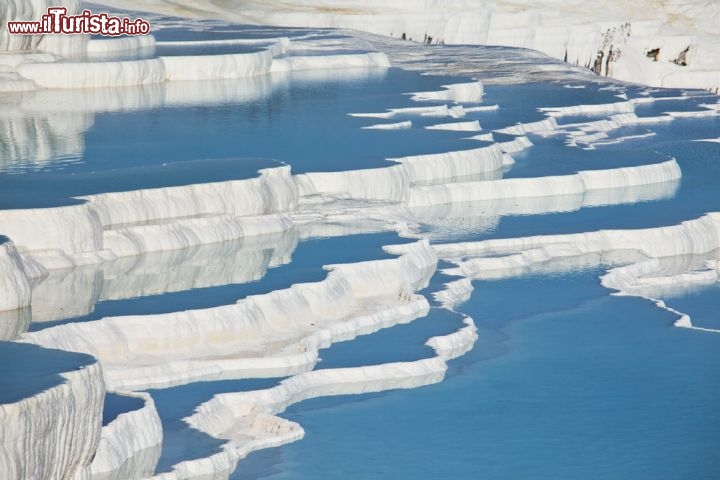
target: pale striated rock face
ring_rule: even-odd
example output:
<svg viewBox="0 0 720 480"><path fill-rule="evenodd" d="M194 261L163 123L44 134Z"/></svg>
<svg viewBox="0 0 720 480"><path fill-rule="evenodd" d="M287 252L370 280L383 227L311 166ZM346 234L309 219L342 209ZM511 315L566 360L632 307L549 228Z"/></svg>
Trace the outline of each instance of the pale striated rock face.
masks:
<svg viewBox="0 0 720 480"><path fill-rule="evenodd" d="M0 341L10 341L16 339L27 330L32 320L32 312L30 307L25 307L20 309L0 311Z"/></svg>
<svg viewBox="0 0 720 480"><path fill-rule="evenodd" d="M87 41L84 35L51 36L30 49L11 54L0 56L0 65L7 73L0 83L0 91L20 91L53 88L67 89L161 84L165 82L228 79L266 75L271 73L280 74L306 70L368 69L389 67L389 60L385 54L377 52L321 56L301 56L285 57L289 43L287 38L280 37L266 49L259 52L202 56L202 55L166 56L125 60L83 61L84 53L96 59L124 48L130 51L153 49L156 45L153 36L133 37L132 41L100 39Z"/></svg>
<svg viewBox="0 0 720 480"><path fill-rule="evenodd" d="M0 398L0 471L7 479L90 479L89 468L100 438L102 410L105 391L100 365L91 356L46 349L27 344L11 343L0 343L0 382L3 386Z"/></svg>
<svg viewBox="0 0 720 480"><path fill-rule="evenodd" d="M603 170L581 171L573 175L553 176L533 178L515 178L476 182L463 182L416 188L412 191L408 202L411 207L429 206L447 203L505 199L516 199L525 197L534 199L551 196L563 195L570 199L573 195L586 196L578 199L580 205L591 205L598 202L589 192L601 190L604 201L613 200L606 195L612 191L652 185L670 186L681 177L681 171L676 161L672 159L663 163Z"/></svg>
<svg viewBox="0 0 720 480"><path fill-rule="evenodd" d="M241 216L279 213L295 209L297 202L297 189L290 175L290 167L284 166L261 170L259 178L251 179L172 187L100 194L86 197L100 216L103 226L130 223L148 222L183 216L193 216L206 215L219 212Z"/></svg>
<svg viewBox="0 0 720 480"><path fill-rule="evenodd" d="M102 245L102 226L99 220L97 213L86 204L73 205L51 208L21 209L15 210L3 210L0 215L0 231L9 236L17 246L31 250L39 250L49 248L61 249L68 253L93 252L99 250Z"/></svg>
<svg viewBox="0 0 720 480"><path fill-rule="evenodd" d="M433 0L336 0L332 2L321 0L231 0L227 1L197 0L191 4L162 0L100 0L103 4L188 17L219 18L241 23L303 27L347 28L427 44L457 44L500 45L533 49L569 63L588 68L600 75L655 86L711 89L716 92L720 85L720 53L717 24L720 2L680 0L630 2L619 0L604 0L590 4L571 0L523 1L447 0L440 2Z"/></svg>
<svg viewBox="0 0 720 480"><path fill-rule="evenodd" d="M22 258L11 241L6 237L0 234L0 341L7 340L13 340L26 330L32 316L30 308L32 289L30 277L32 272L28 272L23 264Z"/></svg>
<svg viewBox="0 0 720 480"><path fill-rule="evenodd" d="M3 293L0 296L0 312L10 310L14 310L29 305L31 298L31 286L23 266L22 261L14 245L7 237L0 235L0 289Z"/></svg>

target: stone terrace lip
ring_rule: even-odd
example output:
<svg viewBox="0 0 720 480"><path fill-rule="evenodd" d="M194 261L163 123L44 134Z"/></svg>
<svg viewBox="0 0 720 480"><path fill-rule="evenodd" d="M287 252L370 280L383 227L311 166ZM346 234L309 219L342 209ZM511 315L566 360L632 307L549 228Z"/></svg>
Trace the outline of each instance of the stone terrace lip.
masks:
<svg viewBox="0 0 720 480"><path fill-rule="evenodd" d="M151 32L150 23L141 18L132 19L125 17L110 16L106 13L94 14L88 9L83 10L80 15L67 15L67 7L49 7L46 14L42 16L40 21L8 21L7 25L9 34L22 35L63 34L89 34L107 36L132 35L145 35Z"/></svg>

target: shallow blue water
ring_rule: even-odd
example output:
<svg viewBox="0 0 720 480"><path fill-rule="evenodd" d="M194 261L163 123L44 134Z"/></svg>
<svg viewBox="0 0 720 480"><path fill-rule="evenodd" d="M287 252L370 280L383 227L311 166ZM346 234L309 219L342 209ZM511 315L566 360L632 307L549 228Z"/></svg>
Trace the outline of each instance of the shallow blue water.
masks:
<svg viewBox="0 0 720 480"><path fill-rule="evenodd" d="M674 318L641 299L610 297L598 283L596 270L560 277L535 277L495 282L475 282L475 294L460 310L473 314L479 327L480 339L472 352L453 362L445 383L419 389L375 395L364 400L339 398L305 402L290 408L285 416L301 423L307 431L305 440L241 463L234 478L483 478L494 479L519 478L546 479L603 478L661 479L712 478L720 474L720 463L714 453L720 433L720 376L715 369L720 356L714 334L705 335L670 327Z"/></svg>
<svg viewBox="0 0 720 480"><path fill-rule="evenodd" d="M54 349L50 349L31 344L0 341L0 403L4 404L16 402L62 384L66 381L60 374L77 370L96 363L95 358L90 355Z"/></svg>
<svg viewBox="0 0 720 480"><path fill-rule="evenodd" d="M106 393L104 401L102 425L104 426L115 420L120 414L137 410L143 407L145 403L141 398L131 397L124 395L120 395L113 393Z"/></svg>
<svg viewBox="0 0 720 480"><path fill-rule="evenodd" d="M132 88L107 89L106 97L119 99L128 111L105 112L102 102L75 116L81 122L76 131L55 133L61 126L54 117L37 113L22 114L12 120L22 125L45 125L26 146L37 158L0 161L0 208L42 207L78 202L71 197L107 191L115 191L252 177L261 168L272 166L274 160L290 164L294 172L331 171L388 166L387 158L479 147L478 141L463 140L467 132L440 132L416 128L391 132L359 128L385 120L352 117L347 113L382 112L391 107L417 106L405 93L409 91L439 90L448 79L392 69L348 69L317 78L311 73L297 72L290 76L270 76L208 82L183 82ZM193 90L204 91L201 101L184 105L180 99ZM77 92L55 92L72 104ZM43 150L36 143L49 143ZM29 190L37 192L36 196L27 196ZM12 137L5 140L10 143L18 141Z"/></svg>
<svg viewBox="0 0 720 480"><path fill-rule="evenodd" d="M352 112L383 112L387 108L418 106L405 93L411 91L438 90L448 79L435 76L424 76L394 68L347 69L319 76L310 72L295 72L290 77L280 75L202 82L210 99L216 91L222 104L156 107L162 104L165 89L183 88L184 83L132 88L109 89L108 94L125 98L133 110L114 113L95 112L93 124L84 132L84 150L74 163L61 162L64 174L151 165L208 158L208 150L213 150L212 158L250 157L271 158L292 163L297 171L358 168L382 165L387 157L442 150L442 146L432 141L433 132L409 130L396 133L405 138L381 144L373 140L386 133L356 128L383 120L349 117ZM229 98L221 96L229 90L239 92ZM72 92L57 92L58 97L73 96ZM53 170L53 163L47 163L43 170ZM465 142L466 148L474 147L476 142ZM328 130L335 132L332 136L325 135Z"/></svg>

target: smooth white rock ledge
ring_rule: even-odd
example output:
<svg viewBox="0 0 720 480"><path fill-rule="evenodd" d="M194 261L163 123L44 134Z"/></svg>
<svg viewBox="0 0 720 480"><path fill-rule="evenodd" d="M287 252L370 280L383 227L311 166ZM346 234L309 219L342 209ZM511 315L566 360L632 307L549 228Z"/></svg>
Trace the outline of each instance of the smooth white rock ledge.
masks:
<svg viewBox="0 0 720 480"><path fill-rule="evenodd" d="M591 190L618 189L675 181L681 177L681 172L676 160L672 159L664 163L614 169L591 171L583 171L570 175L529 178L512 178L506 179L455 183L433 186L419 186L412 189L408 201L410 207L430 206L458 202L466 202L507 198L538 197L562 195L582 195Z"/></svg>
<svg viewBox="0 0 720 480"><path fill-rule="evenodd" d="M679 291L695 284L715 281L718 269L695 272L689 267L680 267L680 272L661 279L642 279L658 269L658 259L668 262L666 258L710 254L720 248L720 213L712 212L694 220L685 221L678 225L632 230L610 230L562 235L550 235L438 245L433 246L439 257L455 263L457 268L446 269L445 273L470 278L503 278L521 275L530 269L539 267L547 271L563 271L581 266L602 265L618 266L602 277L603 286L617 290L622 294L642 296L653 301L658 307L678 315L675 326L717 333L715 329L694 327L688 315L668 307L663 301L655 299L652 293L661 284L665 290L670 285ZM393 247L393 253L402 253L403 246Z"/></svg>
<svg viewBox="0 0 720 480"><path fill-rule="evenodd" d="M395 108L389 109L385 112L354 113L347 114L354 117L369 118L380 118L389 119L398 116L444 117L460 118L465 116L465 110L462 105L458 105L451 107L447 105L442 105L438 106L432 106L410 107Z"/></svg>
<svg viewBox="0 0 720 480"><path fill-rule="evenodd" d="M15 72L38 87L44 88L67 89L102 87L147 85L165 82L238 78L264 75L274 72L286 72L321 69L329 69L386 68L391 66L386 55L379 52L348 54L286 57L289 41L286 37L280 37L263 51L248 53L209 55L167 56L147 59L95 61L91 62L69 61L58 62L50 61L33 62L31 57L15 66ZM154 40L148 37L143 40L118 39L89 42L89 52L95 56L108 55L124 49L154 48ZM4 83L0 83L0 91L5 90Z"/></svg>
<svg viewBox="0 0 720 480"><path fill-rule="evenodd" d="M434 154L420 155L388 159L401 165L382 168L332 172L312 172L295 176L299 187L300 195L334 195L342 197L367 200L381 200L397 202L407 201L412 184L451 181L455 178L487 173L500 170L504 166L512 163L512 158L504 154L498 145L492 145L474 149Z"/></svg>
<svg viewBox="0 0 720 480"><path fill-rule="evenodd" d="M436 258L426 240L412 244L400 258L334 266L322 282L295 285L288 289L248 297L235 304L200 310L141 316L113 317L91 322L61 325L24 335L26 341L96 355L103 363L106 381L112 389L138 389L149 385L162 386L210 377L272 376L297 372L312 366L317 358L317 348L339 339L350 338L367 330L406 321L424 313L428 307L425 298L414 296L412 291L425 287L436 267ZM159 338L157 331L167 332Z"/></svg>
<svg viewBox="0 0 720 480"><path fill-rule="evenodd" d="M453 310L455 306L469 299L473 291L473 287L469 278L463 278L445 284L445 288L437 292L433 293L433 298L441 304L445 309Z"/></svg>
<svg viewBox="0 0 720 480"><path fill-rule="evenodd" d="M296 0L292 2L264 1L244 2L242 12L208 0L199 0L181 10L175 3L165 0L153 2L150 8L144 0L102 0L106 4L113 4L126 8L131 6L148 8L171 15L224 19L242 23L256 23L285 26L346 28L425 43L503 45L538 50L552 57L592 69L600 75L613 77L621 80L666 87L703 88L717 91L720 86L720 54L717 29L714 21L720 13L720 6L711 2L698 3L685 0L674 0L652 8L642 8L617 0L605 1L594 8L578 8L577 3L569 0L555 0L541 4L530 2L470 2L463 0L409 2L405 0L358 2L354 0L335 1L329 9L326 1Z"/></svg>
<svg viewBox="0 0 720 480"><path fill-rule="evenodd" d="M449 244L437 244L433 246L439 258L452 260L462 257L471 257L463 261L457 260L458 268L450 271L471 278L482 278L485 272L507 269L514 272L518 266L526 267L530 265L545 262L552 258L572 257L587 254L603 254L614 251L635 251L652 258L704 253L720 248L720 213L713 212L696 219L683 222L677 225L633 230L607 230L561 235L546 235ZM393 253L401 253L403 248L393 247ZM501 253L507 253L503 256L496 256Z"/></svg>
<svg viewBox="0 0 720 480"><path fill-rule="evenodd" d="M658 297L667 295L672 296L686 293L701 287L716 284L720 279L720 265L716 259L705 262L704 268L698 269L696 257L705 258L717 258L717 250L703 255L688 255L665 258L655 258L625 266L613 268L600 278L604 287L618 290L617 294L636 296L650 300L659 308L679 316L674 325L681 328L685 328L714 333L720 333L720 329L704 328L693 325L690 315L683 313L668 306ZM671 275L659 275L668 270L672 271Z"/></svg>
<svg viewBox="0 0 720 480"><path fill-rule="evenodd" d="M444 123L427 126L424 128L431 130L437 130L460 131L467 131L471 132L483 130L477 120L472 120L474 121L460 122Z"/></svg>
<svg viewBox="0 0 720 480"><path fill-rule="evenodd" d="M102 428L99 442L91 466L91 472L93 480L108 480L112 479L121 480L131 478L146 478L153 474L159 458L163 435L162 425L153 400L151 396L144 392L131 393L131 392L117 394L137 398L143 401L144 405L139 409L122 413L107 425Z"/></svg>
<svg viewBox="0 0 720 480"><path fill-rule="evenodd" d="M21 258L12 242L0 236L0 293L0 311L13 310L29 305L31 301L32 291L29 276L26 272Z"/></svg>
<svg viewBox="0 0 720 480"><path fill-rule="evenodd" d="M388 130L409 129L413 126L411 121L404 121L400 122L381 124L377 124L361 127L364 129L375 129Z"/></svg>
<svg viewBox="0 0 720 480"><path fill-rule="evenodd" d="M484 93L484 85L479 81L474 82L443 85L444 90L433 92L419 92L411 93L411 98L415 101L449 101L457 103L465 103L480 102Z"/></svg>

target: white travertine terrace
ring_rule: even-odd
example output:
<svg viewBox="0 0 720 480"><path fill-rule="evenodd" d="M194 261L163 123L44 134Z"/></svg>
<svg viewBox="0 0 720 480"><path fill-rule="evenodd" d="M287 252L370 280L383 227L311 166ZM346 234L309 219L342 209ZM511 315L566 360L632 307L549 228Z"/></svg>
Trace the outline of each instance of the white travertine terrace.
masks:
<svg viewBox="0 0 720 480"><path fill-rule="evenodd" d="M436 106L404 107L389 109L385 112L349 113L350 116L365 118L380 118L389 119L398 116L405 116L416 115L422 117L445 117L460 118L466 115L465 108L461 105L450 106L446 105L440 105Z"/></svg>
<svg viewBox="0 0 720 480"><path fill-rule="evenodd" d="M252 179L101 194L85 197L86 203L59 207L0 211L0 231L6 232L13 242L4 247L9 253L14 245L22 250L24 264L32 270L6 290L6 310L27 305L27 300L10 294L16 286L22 294L22 282L45 274L44 268L55 269L108 261L120 257L171 250L230 240L286 232L315 218L340 214L308 200L315 197L344 198L390 202L382 213L375 207L365 210L392 223L398 212L392 201L413 209L473 201L495 202L490 210L502 214L570 210L589 206L664 197L673 191L681 173L673 159L659 164L594 171L583 171L575 175L495 180L494 172L508 164L509 156L503 152L503 143L469 150L392 159L397 165L375 169L291 175L288 166L262 170L260 176ZM464 181L464 178L488 175L488 180ZM514 207L510 210L501 202L514 197ZM518 196L532 200L526 206L517 200ZM28 226L27 217L38 218ZM523 147L526 142L520 137L517 141ZM27 227L42 227L42 232Z"/></svg>
<svg viewBox="0 0 720 480"><path fill-rule="evenodd" d="M91 358L79 359L72 366L64 365L53 374L57 376L57 384L48 386L33 395L8 403L0 404L0 470L5 478L21 479L40 478L64 478L82 480L90 480L90 466L100 438L103 401L105 391L100 364ZM41 362L47 351L33 346L23 350L25 362ZM47 359L48 365L44 370L52 370L57 352L53 352ZM27 379L29 383L48 378L52 375L49 371L42 376Z"/></svg>
<svg viewBox="0 0 720 480"><path fill-rule="evenodd" d="M429 339L427 343L436 351L437 357L418 361L353 368L302 372L297 370L284 373L298 373L275 388L262 391L218 395L201 406L196 413L186 419L190 426L218 438L228 440L221 452L208 457L179 463L169 472L152 477L160 479L193 478L198 475L213 475L232 470L239 459L254 450L283 444L303 437L301 426L274 416L292 403L319 396L370 392L401 388L412 388L443 380L447 361L470 350L477 337L475 326L470 318L464 318L465 326L448 335ZM435 270L435 258L428 243L423 241L406 246L404 255L396 259L332 266L327 280L318 284L298 285L288 290L308 291L326 289L328 297L324 300L313 294L312 313L304 322L318 322L322 327L324 314L331 323L301 341L299 352L315 350L332 342L345 340L412 319L427 312L427 303L423 297L414 295L410 292L424 287ZM161 433L151 399L145 394L138 394L146 403L142 409L122 414L103 429L96 457L92 465L93 479L120 479L122 474L147 471L148 458L145 454L149 448L151 461L158 452L152 449ZM356 296L368 298L380 305L386 302L394 303L403 311L403 304L412 308L399 317L394 317L393 308L386 304L374 314L356 316L349 322L336 322L337 307L348 303L337 295L339 285L332 278L342 273L342 280L353 288ZM28 341L47 340L65 335L94 336L93 353L105 352L112 342L103 346L97 325L112 319L86 323L86 333L77 332L69 326L61 326L25 336ZM277 302L289 296L281 291L249 299L254 302L264 297ZM280 328L287 331L287 308L283 308L283 326L276 322L273 331L278 335ZM143 369L124 368L120 376L136 374ZM111 377L108 382L115 387L129 388L130 384L114 381ZM206 329L212 325L212 318L194 324ZM136 325L122 334L129 340L137 329ZM269 302L255 310L264 312L267 320ZM229 335L233 327L224 326L223 336ZM112 362L100 356L107 368L112 368ZM216 358L213 363L221 369L224 363ZM159 327L154 319L145 317L145 321ZM295 328L302 328L303 321L299 316ZM224 378L216 372L208 378ZM226 372L244 376L250 372ZM359 309L367 312L371 303ZM287 305L295 312L299 305ZM65 342L61 342L66 349L74 350ZM122 323L115 322L114 329L122 327ZM196 331L192 336L194 343L198 339ZM262 345L268 346L266 333ZM178 346L178 338L173 338L174 346ZM416 304L421 310L411 312ZM208 338L200 344L207 345Z"/></svg>
<svg viewBox="0 0 720 480"><path fill-rule="evenodd" d="M397 122L393 123L377 124L361 127L364 129L372 129L389 130L408 129L412 127L412 122L408 120L408 121Z"/></svg>
<svg viewBox="0 0 720 480"><path fill-rule="evenodd" d="M719 213L677 225L639 230L618 230L431 246L427 240L385 248L399 258L330 266L325 280L249 297L230 305L163 314L114 317L55 326L24 335L20 342L93 354L100 361L62 374L63 383L0 408L0 470L14 478L61 478L113 480L154 475L162 440L162 426L150 395L125 391L205 380L291 376L267 390L215 395L184 420L190 426L226 442L218 454L179 463L153 479L218 478L228 474L247 453L303 438L302 426L276 416L293 403L320 396L412 388L442 381L449 361L469 351L478 337L472 318L466 317L458 331L426 340L436 355L418 361L313 371L320 349L427 315L431 305L418 291L427 287L441 257L458 264L445 272L460 276L432 294L441 307L450 310L471 296L472 280L517 275L535 269L550 271L598 264L611 266L601 283L623 294L643 296L679 316L675 326L715 332L692 324L691 319L656 298L694 286L718 283ZM395 163L384 168L292 175L289 167L264 169L252 179L87 195L77 205L0 211L0 260L0 313L32 305L34 321L49 321L87 314L100 299L118 299L261 279L268 267L287 262L300 236L347 234L362 228L349 225L349 220L374 222L407 235L420 221L441 226L461 219L476 230L495 226L502 215L545 213L670 197L682 176L677 161L548 177L501 179L502 171L514 163L511 155L533 146L526 134L567 136L567 145L594 145L645 137L640 135L608 139L609 133L626 126L655 124L687 117L716 117L720 104L707 103L702 110L638 117L634 107L662 99L625 97L625 102L540 109L546 119L494 130L517 138L497 143L491 131L470 138L492 144L473 149L387 159ZM388 57L380 52L303 56L299 44L286 38L206 41L205 46L256 43L265 49L254 53L115 60L113 55L156 48L153 36L109 40L11 37L0 30L0 49L14 52L0 57L0 91L26 91L22 101L0 114L4 158L11 164L19 159L40 163L55 156L82 152L82 133L93 123L92 113L155 106L221 104L229 99L262 99L293 72L311 71L320 78L389 67ZM531 9L511 15L502 3L461 19L453 9L477 7L460 0L412 4L398 0L393 3L419 12L410 23L393 13L313 13L312 20L399 36L401 32L426 41L500 43L538 48L576 63L591 65L601 50L604 59L597 73L653 83L717 88L720 84L714 47L706 38L657 34L661 26L642 20L626 24L611 19L564 25ZM461 119L471 113L498 110L498 105L478 105L485 91L481 81L408 94L416 102L447 102L350 115L398 121L361 127L391 130L413 128L412 117ZM225 256L217 242L241 239L248 243L237 257L196 274L193 264L168 274L178 253L209 246L208 256ZM99 423L106 383L111 390L143 400L141 409L125 412L103 427ZM141 84L132 96L81 88L68 104L54 105L48 88L104 87ZM10 18L37 19L46 4L13 0L0 7L0 22ZM279 13L275 2L245 2L275 21L308 22L315 3L307 1L308 12ZM436 122L429 130L481 131L478 120ZM229 85L198 88L207 79L234 79L252 77L241 92ZM573 124L558 124L570 115L596 115L608 118ZM643 57L653 41L660 48L657 63ZM14 338L23 328L12 324L0 338ZM57 130L72 140L60 145L50 141ZM335 48L328 42L314 44L315 53ZM271 255L259 250L263 242L277 244ZM77 61L82 54L101 60L93 63ZM31 302L32 284L41 300ZM51 119L46 122L34 117L39 111ZM25 140L39 130L35 143ZM520 17L523 28L510 27ZM158 0L158 8L175 8ZM31 115L14 115L16 107ZM668 3L669 11L684 2ZM73 12L80 3L68 1Z"/></svg>
<svg viewBox="0 0 720 480"><path fill-rule="evenodd" d="M462 278L445 284L445 288L433 294L434 299L441 303L444 308L453 309L456 305L469 299L473 289L470 279L466 278Z"/></svg>
<svg viewBox="0 0 720 480"><path fill-rule="evenodd" d="M201 379L234 378L238 376L267 377L293 374L312 367L317 360L317 350L335 341L348 339L387 326L408 321L427 312L427 300L411 293L426 285L435 269L435 258L427 242L419 242L399 259L370 261L334 267L323 282L295 285L288 289L249 297L232 305L164 314L107 318L96 321L63 325L24 335L26 341L94 355L102 361L106 381L111 389L131 389L178 384ZM160 338L155 334L159 330L167 333Z"/></svg>
<svg viewBox="0 0 720 480"><path fill-rule="evenodd" d="M418 92L410 94L412 99L416 101L449 101L459 103L466 103L481 102L484 92L484 85L478 81L473 82L453 84L445 85L443 90L434 92Z"/></svg>
<svg viewBox="0 0 720 480"><path fill-rule="evenodd" d="M481 201L525 198L539 198L549 196L563 196L584 195L594 190L616 189L666 183L678 180L681 176L680 168L674 159L663 163L614 169L590 171L581 171L573 175L551 176L532 178L516 178L470 182L463 182L432 186L416 187L412 191L407 204L411 207L431 206L458 202Z"/></svg>
<svg viewBox="0 0 720 480"><path fill-rule="evenodd" d="M463 131L473 132L482 130L481 126L477 120L461 122L453 122L430 125L425 127L426 129L435 130Z"/></svg>
<svg viewBox="0 0 720 480"><path fill-rule="evenodd" d="M142 392L132 393L128 392L121 395L137 398L142 401L143 406L139 409L121 413L107 425L102 427L100 438L91 466L92 480L120 480L130 478L145 478L153 475L161 450L163 434L162 425L152 398L148 393Z"/></svg>
<svg viewBox="0 0 720 480"><path fill-rule="evenodd" d="M115 55L130 52L155 52L156 42L152 35L96 40L90 40L88 35L11 35L4 28L0 32L0 51L11 52L0 57L0 92L28 91L42 88L59 89L152 85L166 82L211 80L250 77L270 74L323 69L370 69L390 66L387 56L381 52L317 55L288 55L290 40L285 37L255 40L263 48L257 52L214 55L142 56L135 59L116 59ZM10 20L38 20L50 4L24 0L11 0L10 4L0 9L0 24ZM80 8L79 1L66 2L69 15L77 14ZM227 40L204 41L204 45L226 45ZM86 56L95 60L90 62L82 60ZM177 44L189 44L193 42L173 42Z"/></svg>
<svg viewBox="0 0 720 480"><path fill-rule="evenodd" d="M623 294L645 297L655 302L657 306L678 315L675 326L713 332L718 330L694 327L689 316L669 307L655 297L674 290L682 290L696 284L714 283L717 278L717 263L709 263L699 272L691 256L715 256L720 244L720 213L712 212L694 220L686 221L678 225L632 230L607 230L574 234L536 236L451 244L436 244L434 247L439 257L457 264L457 268L447 269L446 273L471 278L500 278L516 276L532 270L549 272L565 270L585 265L607 265L613 267L602 279L602 284ZM659 277L660 267L673 261L672 275ZM394 253L402 253L401 246L392 248ZM689 262L682 257L691 258Z"/></svg>
<svg viewBox="0 0 720 480"><path fill-rule="evenodd" d="M256 449L295 441L303 437L304 433L301 426L276 416L290 405L308 399L323 396L367 393L402 388L414 388L442 381L447 367L447 361L462 355L471 349L477 338L476 328L471 318L465 317L463 321L465 326L450 334L431 338L425 343L436 351L436 357L409 362L390 363L370 366L331 369L305 372L294 376L269 389L245 392L219 394L198 407L195 413L184 419L190 426L218 438L228 439L222 451L207 458L182 462L174 466L171 472L153 477L158 480L172 480L233 469L237 461Z"/></svg>
<svg viewBox="0 0 720 480"><path fill-rule="evenodd" d="M685 100L691 97L640 97L626 101L605 104L587 105L579 105L567 107L551 107L538 109L548 118L532 122L518 124L495 130L496 132L515 135L536 134L541 136L564 135L568 146L578 146L583 145L587 149L593 149L597 145L613 143L652 136L654 132L649 132L645 134L629 135L619 138L608 140L610 133L624 127L661 124L671 122L678 118L692 118L717 117L720 113L720 103L704 103L699 105L700 109L684 111L666 111L659 115L649 116L637 116L634 109L638 105L673 100ZM558 124L556 119L572 115L585 115L606 116L606 118L591 120L584 122Z"/></svg>
<svg viewBox="0 0 720 480"><path fill-rule="evenodd" d="M121 60L111 60L91 62L25 62L17 66L17 72L20 76L33 82L40 88L81 88L133 85L143 85L177 81L237 78L264 75L273 72L283 72L330 68L366 68L389 67L389 61L385 55L378 52L338 55L299 57L285 57L288 40L283 37L267 49L258 52L204 56L168 56L145 59Z"/></svg>
<svg viewBox="0 0 720 480"><path fill-rule="evenodd" d="M345 28L424 43L500 45L533 49L566 62L592 69L597 74L627 81L662 87L701 88L716 91L720 88L720 43L716 20L720 12L720 6L713 2L695 2L691 0L672 0L660 3L654 2L629 3L621 0L605 0L590 7L572 0L553 0L540 3L532 2L448 0L444 2L396 0L376 0L361 2L354 0L333 1L331 5L323 0L294 0L290 2L259 0L237 0L220 4L209 0L196 1L190 8L165 0L149 2L142 0L102 0L104 4L127 8L149 9L170 15L225 19L241 23L292 26Z"/></svg>

